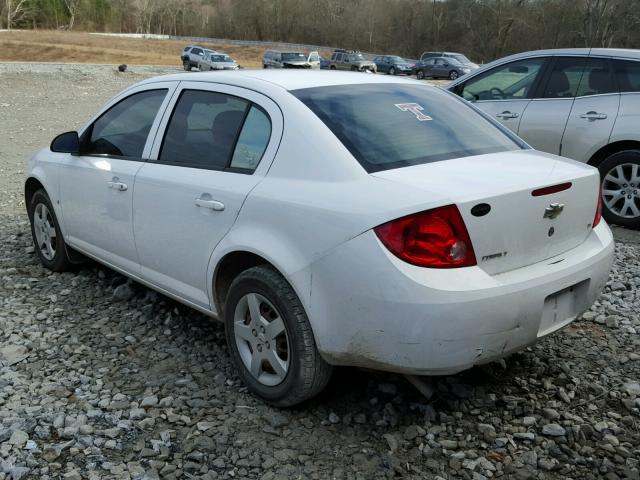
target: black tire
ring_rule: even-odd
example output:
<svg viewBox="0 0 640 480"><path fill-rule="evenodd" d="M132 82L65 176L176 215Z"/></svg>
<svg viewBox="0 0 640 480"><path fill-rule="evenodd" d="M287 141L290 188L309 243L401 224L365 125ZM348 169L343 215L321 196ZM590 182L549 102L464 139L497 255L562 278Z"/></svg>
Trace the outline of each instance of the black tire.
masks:
<svg viewBox="0 0 640 480"><path fill-rule="evenodd" d="M390 67L388 71L388 74L391 75L396 75L396 71L394 67Z"/></svg>
<svg viewBox="0 0 640 480"><path fill-rule="evenodd" d="M640 166L640 150L625 150L611 155L601 162L598 166L602 183L603 191L620 190L625 193L619 202L612 204L613 208L618 208L621 210L617 212L610 209L605 200L608 196L603 193L602 214L606 221L610 223L636 229L640 229L640 216L630 217L630 210L622 211L620 203L631 200L635 202L635 206L640 210L640 185L631 178L631 171L632 165L636 165ZM607 180L607 175L611 172L614 177L618 176L616 171L616 167L620 167L624 174L628 175L634 183L623 183L622 186Z"/></svg>
<svg viewBox="0 0 640 480"><path fill-rule="evenodd" d="M317 350L313 333L302 304L291 286L278 272L269 266L264 265L251 268L240 274L232 283L228 293L224 308L225 334L230 353L237 370L250 391L268 403L280 407L289 407L300 403L316 395L325 387L331 378L332 366L325 362ZM287 340L289 364L284 380L273 386L267 386L257 380L243 363L236 341L234 327L234 316L239 303L248 294L257 294L268 300L276 309L285 326Z"/></svg>
<svg viewBox="0 0 640 480"><path fill-rule="evenodd" d="M267 64L263 64L263 69L267 69L268 67L268 65Z"/></svg>
<svg viewBox="0 0 640 480"><path fill-rule="evenodd" d="M456 80L459 76L458 72L454 70L453 70L449 72L449 79L452 80Z"/></svg>
<svg viewBox="0 0 640 480"><path fill-rule="evenodd" d="M43 189L37 190L29 201L28 210L28 214L31 226L31 230L33 242L36 254L44 267L55 272L60 272L68 270L72 267L72 263L69 258L66 245L64 241L60 227L49 197ZM49 223L53 224L56 233L54 245L55 253L51 259L47 258L44 253L36 238L36 227L34 221L36 209L42 203L48 212Z"/></svg>
<svg viewBox="0 0 640 480"><path fill-rule="evenodd" d="M420 80L423 80L425 77L424 71L421 69L416 72L416 78Z"/></svg>
<svg viewBox="0 0 640 480"><path fill-rule="evenodd" d="M359 68L355 66L351 66L351 71L359 71Z"/></svg>
<svg viewBox="0 0 640 480"><path fill-rule="evenodd" d="M185 60L184 62L183 60L183 67L185 71L191 71L191 67L190 62Z"/></svg>
<svg viewBox="0 0 640 480"><path fill-rule="evenodd" d="M336 66L334 65L332 65L328 68L331 70L336 70Z"/></svg>

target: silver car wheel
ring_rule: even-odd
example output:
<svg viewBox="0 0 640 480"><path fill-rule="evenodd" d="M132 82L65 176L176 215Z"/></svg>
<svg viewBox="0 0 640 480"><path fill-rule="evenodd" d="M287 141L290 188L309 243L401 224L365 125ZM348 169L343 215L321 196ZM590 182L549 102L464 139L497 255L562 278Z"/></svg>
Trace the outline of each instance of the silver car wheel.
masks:
<svg viewBox="0 0 640 480"><path fill-rule="evenodd" d="M624 218L633 218L640 217L640 165L633 163L623 163L611 169L604 177L602 184L602 195L603 201L609 210L615 214Z"/></svg>
<svg viewBox="0 0 640 480"><path fill-rule="evenodd" d="M286 376L290 365L289 340L284 322L277 310L265 297L256 293L250 293L243 296L238 302L234 314L234 335L240 357L245 367L256 380L265 386L275 386L283 382Z"/></svg>
<svg viewBox="0 0 640 480"><path fill-rule="evenodd" d="M36 246L40 251L46 260L52 261L56 254L56 230L54 224L53 218L47 206L40 202L35 208L33 222L35 236L37 245Z"/></svg>

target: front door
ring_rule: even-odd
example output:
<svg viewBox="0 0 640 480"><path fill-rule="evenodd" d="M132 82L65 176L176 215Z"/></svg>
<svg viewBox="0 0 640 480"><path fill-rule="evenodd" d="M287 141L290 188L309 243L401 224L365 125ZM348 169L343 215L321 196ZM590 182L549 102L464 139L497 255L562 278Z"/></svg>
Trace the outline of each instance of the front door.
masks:
<svg viewBox="0 0 640 480"><path fill-rule="evenodd" d="M544 56L515 61L505 64L473 77L457 88L456 92L514 132L518 133L522 116L529 103L535 87L543 70L546 60Z"/></svg>
<svg viewBox="0 0 640 480"><path fill-rule="evenodd" d="M135 274L138 270L138 262L132 229L132 199L135 175L144 162L145 155L151 147L150 132L155 131L163 105L168 101L169 93L175 86L175 82L162 82L153 87L148 86L127 92L113 101L109 107L81 133L81 155L69 155L62 163L60 169L60 197L67 240L70 245L113 265Z"/></svg>
<svg viewBox="0 0 640 480"><path fill-rule="evenodd" d="M172 113L165 115L151 153L151 159L137 173L134 200L134 233L144 279L203 308L210 308L209 290L213 279L207 277L208 263L214 248L229 230L237 217L246 197L265 175L276 150L282 130L282 116L275 103L258 93L235 87L197 82L182 82L169 109Z"/></svg>
<svg viewBox="0 0 640 480"><path fill-rule="evenodd" d="M320 69L320 57L318 52L316 51L312 51L308 56L307 62L310 64L312 69Z"/></svg>

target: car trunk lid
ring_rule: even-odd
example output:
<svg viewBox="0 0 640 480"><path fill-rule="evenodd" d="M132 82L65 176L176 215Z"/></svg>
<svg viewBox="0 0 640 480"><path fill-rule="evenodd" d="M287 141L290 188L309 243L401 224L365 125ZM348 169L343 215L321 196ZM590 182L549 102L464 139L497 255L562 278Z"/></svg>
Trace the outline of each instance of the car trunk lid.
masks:
<svg viewBox="0 0 640 480"><path fill-rule="evenodd" d="M597 204L599 175L595 169L580 163L529 150L460 158L377 172L373 176L402 184L408 187L421 189L457 205L467 227L479 266L489 274L496 274L549 259L573 248L584 242L592 227ZM533 191L562 185L561 191Z"/></svg>

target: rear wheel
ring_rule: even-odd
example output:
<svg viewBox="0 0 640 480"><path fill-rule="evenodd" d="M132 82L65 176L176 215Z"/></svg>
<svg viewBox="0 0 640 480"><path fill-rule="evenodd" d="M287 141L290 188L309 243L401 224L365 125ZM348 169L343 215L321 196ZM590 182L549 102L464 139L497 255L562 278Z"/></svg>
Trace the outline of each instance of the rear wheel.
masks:
<svg viewBox="0 0 640 480"><path fill-rule="evenodd" d="M35 251L40 261L44 267L57 272L68 270L72 264L67 254L66 247L55 213L48 196L44 190L40 188L32 197L29 204L28 212Z"/></svg>
<svg viewBox="0 0 640 480"><path fill-rule="evenodd" d="M449 79L454 80L458 78L459 76L458 72L454 70L452 70L449 74Z"/></svg>
<svg viewBox="0 0 640 480"><path fill-rule="evenodd" d="M268 65L267 64L263 64L263 69L267 69L268 67Z"/></svg>
<svg viewBox="0 0 640 480"><path fill-rule="evenodd" d="M336 70L336 66L334 65L332 65L328 68L330 68L330 70Z"/></svg>
<svg viewBox="0 0 640 480"><path fill-rule="evenodd" d="M423 70L418 70L416 73L416 75L417 79L421 80L425 78L425 75Z"/></svg>
<svg viewBox="0 0 640 480"><path fill-rule="evenodd" d="M332 367L324 361L317 350L310 324L299 299L287 281L270 266L258 266L247 270L238 276L231 285L224 308L226 339L234 364L249 390L267 402L276 406L285 407L297 404L314 396L324 388L330 379Z"/></svg>
<svg viewBox="0 0 640 480"><path fill-rule="evenodd" d="M607 222L633 228L640 228L640 150L626 150L614 154L608 157L598 166L602 183L602 198L603 216Z"/></svg>

